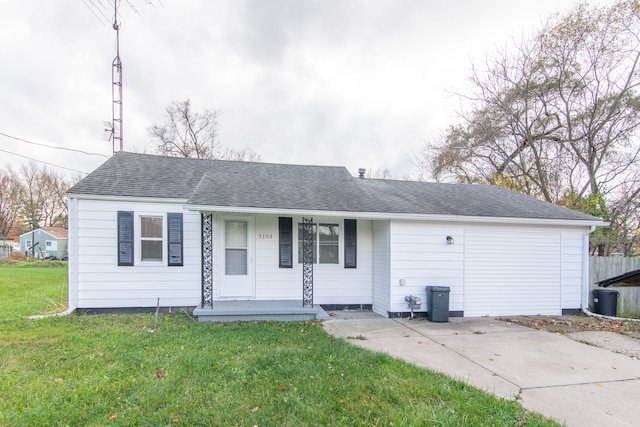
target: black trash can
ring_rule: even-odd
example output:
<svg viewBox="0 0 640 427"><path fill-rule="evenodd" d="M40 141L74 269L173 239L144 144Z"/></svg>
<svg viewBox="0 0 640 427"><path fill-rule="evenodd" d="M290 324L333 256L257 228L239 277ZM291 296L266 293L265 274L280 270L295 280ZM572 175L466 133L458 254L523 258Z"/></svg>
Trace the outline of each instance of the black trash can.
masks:
<svg viewBox="0 0 640 427"><path fill-rule="evenodd" d="M610 316L617 316L617 303L619 292L615 290L611 289L593 289L593 295L594 307L595 313Z"/></svg>
<svg viewBox="0 0 640 427"><path fill-rule="evenodd" d="M428 320L435 322L448 322L449 318L449 298L450 288L441 286L426 286L427 296L427 300Z"/></svg>

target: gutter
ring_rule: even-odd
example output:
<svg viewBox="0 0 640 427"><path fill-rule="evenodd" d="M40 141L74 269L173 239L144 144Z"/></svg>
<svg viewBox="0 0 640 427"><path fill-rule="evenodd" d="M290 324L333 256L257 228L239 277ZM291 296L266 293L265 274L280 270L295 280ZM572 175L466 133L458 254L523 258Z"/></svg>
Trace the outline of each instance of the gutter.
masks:
<svg viewBox="0 0 640 427"><path fill-rule="evenodd" d="M255 214L324 217L342 217L375 220L410 220L470 223L525 225L572 226L588 226L592 227L608 225L609 224L599 219L590 220L566 219L502 217L434 214L399 213L383 212L324 211L320 210L275 208L239 207L186 204L181 207L188 211L213 212L244 214Z"/></svg>

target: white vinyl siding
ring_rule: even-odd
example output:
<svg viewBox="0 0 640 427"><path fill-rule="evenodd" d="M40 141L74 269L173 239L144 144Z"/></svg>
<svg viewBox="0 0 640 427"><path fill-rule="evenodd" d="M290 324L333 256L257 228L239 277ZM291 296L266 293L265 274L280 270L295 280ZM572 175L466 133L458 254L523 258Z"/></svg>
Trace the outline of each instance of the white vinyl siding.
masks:
<svg viewBox="0 0 640 427"><path fill-rule="evenodd" d="M390 228L390 279L391 283L390 296L390 312L407 312L408 308L404 298L409 295L419 296L422 300L423 304L419 311L427 311L426 286L446 286L450 288L450 311L463 311L463 255L464 241L462 237L463 229L457 224L420 221L391 221ZM453 236L456 241L453 245L447 244L446 236Z"/></svg>
<svg viewBox="0 0 640 427"><path fill-rule="evenodd" d="M387 316L390 309L390 268L389 239L390 221L373 221L373 311L383 316Z"/></svg>
<svg viewBox="0 0 640 427"><path fill-rule="evenodd" d="M407 220L357 220L357 268L344 268L344 219L314 217L314 223L338 224L342 228L339 238L339 264L314 264L314 304L372 304L375 312L385 315L389 312L408 312L404 296L415 295L423 300L421 311L427 311L426 286L450 286L450 310L469 316L523 314L560 314L563 308L579 309L584 278L585 227L485 224ZM201 238L200 213L184 210L180 204L87 200L71 198L69 205L70 242L69 285L70 305L76 308L155 307L159 297L161 306L197 306L201 298ZM138 229L140 216L159 216L166 219L168 213L183 213L184 266L170 268L166 264L136 262L135 266L117 267L117 211L133 211ZM252 215L252 225L247 237L252 248L248 263L254 269L255 285L254 298L261 300L302 300L302 267L295 258L292 268L279 268L278 215ZM213 251L214 291L219 286L218 275L225 268L221 254L219 222L235 215L214 215ZM297 224L301 218L293 216L293 255L297 254ZM454 237L455 244L447 245L446 236Z"/></svg>
<svg viewBox="0 0 640 427"><path fill-rule="evenodd" d="M554 315L561 314L561 232L554 230L544 229L504 228L490 227L483 229L468 229L465 233L465 286L464 313L466 317L512 315Z"/></svg>
<svg viewBox="0 0 640 427"><path fill-rule="evenodd" d="M169 212L179 212L183 209L178 205L153 203L116 202L71 199L70 224L74 225L70 231L74 239L70 265L70 288L74 292L78 308L149 307L155 307L159 297L161 306L195 306L200 303L201 291L200 213L184 211L183 223L184 231L184 267L169 267L164 263L148 263L136 262L134 266L124 267L117 265L117 211L133 211L135 218L146 216L165 216ZM140 227L138 219L135 226ZM138 239L136 245L141 246Z"/></svg>
<svg viewBox="0 0 640 427"><path fill-rule="evenodd" d="M576 231L565 231L561 233L562 242L561 250L562 286L562 294L561 299L562 305L562 309L581 309L583 274L583 264L584 260L583 256L584 234Z"/></svg>
<svg viewBox="0 0 640 427"><path fill-rule="evenodd" d="M371 221L358 219L357 252L357 268L344 268L342 261L344 242L344 233L340 233L340 264L314 264L314 304L372 304L372 228ZM302 265L294 261L293 268L279 268L278 216L255 215L255 278L256 299L263 300L277 299L302 300ZM314 218L314 223L339 224L343 228L343 219L332 219ZM297 254L297 224L301 218L293 217L294 243L293 253Z"/></svg>

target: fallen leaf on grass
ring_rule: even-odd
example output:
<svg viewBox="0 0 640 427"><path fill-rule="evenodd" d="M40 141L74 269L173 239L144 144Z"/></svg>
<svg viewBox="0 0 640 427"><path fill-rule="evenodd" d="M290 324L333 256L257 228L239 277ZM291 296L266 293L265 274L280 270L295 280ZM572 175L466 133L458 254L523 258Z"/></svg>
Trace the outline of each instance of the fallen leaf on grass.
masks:
<svg viewBox="0 0 640 427"><path fill-rule="evenodd" d="M112 415L108 418L110 420L114 420L118 418L118 415L116 414Z"/></svg>
<svg viewBox="0 0 640 427"><path fill-rule="evenodd" d="M258 411L259 407L257 406L252 408L251 407L251 412L254 413L256 413Z"/></svg>
<svg viewBox="0 0 640 427"><path fill-rule="evenodd" d="M157 379L158 378L162 378L164 375L164 373L162 369L158 369L155 374L156 374Z"/></svg>
<svg viewBox="0 0 640 427"><path fill-rule="evenodd" d="M61 378L55 378L54 381L56 383L61 384L63 383L63 379Z"/></svg>

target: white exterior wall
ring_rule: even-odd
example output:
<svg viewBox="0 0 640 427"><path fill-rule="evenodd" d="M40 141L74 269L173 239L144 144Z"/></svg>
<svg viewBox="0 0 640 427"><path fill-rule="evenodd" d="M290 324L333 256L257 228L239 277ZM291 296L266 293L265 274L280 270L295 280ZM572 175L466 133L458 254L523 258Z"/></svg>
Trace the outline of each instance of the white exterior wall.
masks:
<svg viewBox="0 0 640 427"><path fill-rule="evenodd" d="M504 315L529 314L534 315L541 314L548 315L561 314L561 234L559 230L539 228L474 227L465 231L465 316Z"/></svg>
<svg viewBox="0 0 640 427"><path fill-rule="evenodd" d="M474 224L412 221L390 221L390 285L391 312L408 312L404 298L407 294L422 297L423 305L420 311L427 311L425 285L450 286L450 311L463 311L465 317L489 315L540 314L561 314L563 309L579 309L583 277L583 244L585 227L534 226L511 226L500 224ZM454 236L454 245L447 245L446 236ZM402 278L406 285L400 285Z"/></svg>
<svg viewBox="0 0 640 427"><path fill-rule="evenodd" d="M75 303L77 308L155 307L159 297L161 306L197 306L201 301L201 287L200 214L196 212L183 211L181 205L172 204L85 200L72 198L70 202L70 255L70 301ZM161 263L143 263L139 261L140 242L138 237L134 242L134 266L118 266L117 251L117 211L134 211L134 232L139 236L139 215L156 215L164 217L164 232L163 251L166 258L166 213L171 212L183 212L183 242L184 258L184 265L180 267L168 267L166 262Z"/></svg>
<svg viewBox="0 0 640 427"><path fill-rule="evenodd" d="M580 309L585 270L585 227L455 223L406 220L357 220L357 269L344 269L344 226L342 218L314 218L314 222L340 223L340 265L314 264L314 303L319 304L372 304L375 313L408 312L405 296L414 294L423 300L422 312L427 310L426 286L450 286L450 311L464 312L465 316L524 314L561 314L562 309ZM71 198L69 205L69 297L71 308L154 307L159 297L161 306L199 306L201 295L201 246L200 213L182 209L182 204L90 200ZM167 212L182 212L184 216L184 267L171 267L163 264L144 264L139 261L140 240L137 236L134 244L136 261L133 267L117 266L117 211L134 211L135 231L139 235L139 215L158 215L166 219ZM278 215L252 215L252 228L249 237L252 241L253 298L261 300L288 299L302 299L302 267L297 258L299 217L293 217L293 269L279 268ZM232 216L215 214L214 219L214 292L218 285L223 265L219 251L219 222ZM455 243L448 246L446 236L453 236ZM163 250L166 254L166 239Z"/></svg>
<svg viewBox="0 0 640 427"><path fill-rule="evenodd" d="M373 221L373 304L372 308L374 312L386 316L390 310L390 249L390 221L386 220L382 221Z"/></svg>
<svg viewBox="0 0 640 427"><path fill-rule="evenodd" d="M344 226L342 218L314 218L314 222L338 223L340 227L340 263L336 265L322 264L314 264L313 276L314 282L314 304L372 304L373 259L372 232L372 222L368 220L357 220L357 269L344 269ZM253 237L255 242L253 260L254 264L255 300L302 300L302 264L298 264L298 224L301 217L293 217L293 268L279 268L278 216L264 215L254 215ZM223 267L221 257L214 257L214 272L220 273ZM220 233L214 233L214 248L219 246ZM220 217L213 219L218 221Z"/></svg>
<svg viewBox="0 0 640 427"><path fill-rule="evenodd" d="M588 268L588 258L586 264L583 252L588 254L588 237L586 238L587 244L587 248L584 247L585 235L586 229L582 232L572 231L563 231L561 234L561 276L562 286L561 303L562 309L580 309L582 306L581 302L582 296L582 289L583 279L586 286L587 278L583 277L585 268Z"/></svg>
<svg viewBox="0 0 640 427"><path fill-rule="evenodd" d="M404 299L408 294L420 297L423 303L419 312L427 312L426 286L450 286L450 311L463 311L463 249L462 238L463 230L460 225L448 223L408 221L391 221L390 228L390 312L408 312L408 307ZM446 236L453 236L456 243L448 246ZM401 279L405 284L401 286Z"/></svg>

